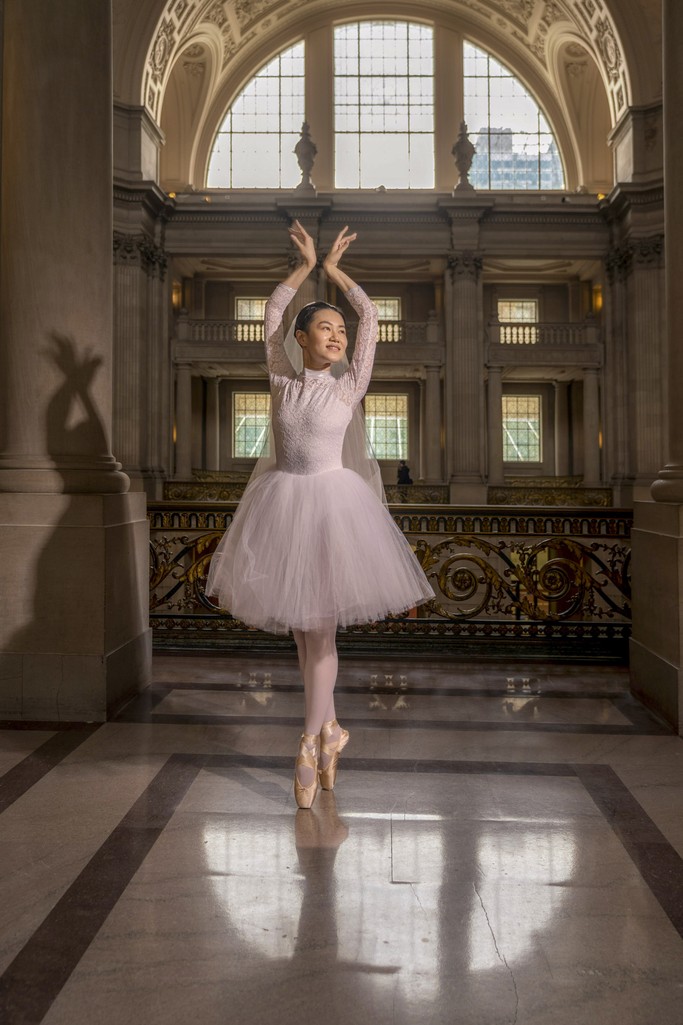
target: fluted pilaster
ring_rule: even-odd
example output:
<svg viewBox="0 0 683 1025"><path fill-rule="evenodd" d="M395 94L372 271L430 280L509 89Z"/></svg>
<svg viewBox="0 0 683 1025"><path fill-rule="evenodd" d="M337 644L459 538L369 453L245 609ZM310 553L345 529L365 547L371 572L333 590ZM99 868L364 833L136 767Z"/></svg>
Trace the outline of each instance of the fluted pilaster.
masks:
<svg viewBox="0 0 683 1025"><path fill-rule="evenodd" d="M150 478L160 478L168 468L168 439L170 414L168 325L166 312L165 277L167 258L163 249L143 234L127 234L116 231L113 240L114 272L114 344L113 429L114 445L126 470L139 486L154 491Z"/></svg>
<svg viewBox="0 0 683 1025"><path fill-rule="evenodd" d="M583 374L583 478L585 487L594 487L599 485L601 479L599 437L600 427L599 375L597 368L585 368Z"/></svg>
<svg viewBox="0 0 683 1025"><path fill-rule="evenodd" d="M487 388L488 410L487 434L488 446L488 485L502 485L504 480L502 421L502 367L495 366L488 369L488 384Z"/></svg>
<svg viewBox="0 0 683 1025"><path fill-rule="evenodd" d="M441 442L442 432L441 391L441 367L429 364L426 368L426 379L423 393L425 406L423 423L424 439L424 462L423 475L427 483L435 483L442 480L442 446Z"/></svg>
<svg viewBox="0 0 683 1025"><path fill-rule="evenodd" d="M555 381L554 386L554 412L555 434L555 466L554 471L556 476L561 477L568 476L570 471L569 466L569 384L565 381Z"/></svg>
<svg viewBox="0 0 683 1025"><path fill-rule="evenodd" d="M219 391L220 379L213 377L206 380L206 418L205 422L206 436L206 469L214 472L219 470Z"/></svg>
<svg viewBox="0 0 683 1025"><path fill-rule="evenodd" d="M456 488L452 498L464 501L483 500L485 495L483 465L484 446L483 385L483 347L480 328L481 293L480 284L481 258L474 253L464 252L450 256L448 274L452 282L451 301L452 330L447 347L447 372L451 383L449 391L450 407L448 414L449 442L449 467L451 482Z"/></svg>
<svg viewBox="0 0 683 1025"><path fill-rule="evenodd" d="M175 477L181 480L189 480L192 476L192 379L191 366L187 364L178 364L176 368L176 404L175 425L176 443Z"/></svg>

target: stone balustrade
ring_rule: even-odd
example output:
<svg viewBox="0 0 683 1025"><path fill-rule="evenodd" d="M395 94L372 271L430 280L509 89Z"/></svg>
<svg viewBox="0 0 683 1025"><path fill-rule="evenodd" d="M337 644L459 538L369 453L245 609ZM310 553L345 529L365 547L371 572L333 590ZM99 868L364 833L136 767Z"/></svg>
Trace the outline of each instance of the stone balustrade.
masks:
<svg viewBox="0 0 683 1025"><path fill-rule="evenodd" d="M181 343L216 343L241 345L252 343L263 343L264 338L263 322L254 320L222 320L189 318L185 313L180 313L176 320L176 340ZM434 313L426 321L384 320L380 321L378 342L385 343L411 345L440 345L442 338L442 329ZM351 341L355 336L356 322L349 322L349 337Z"/></svg>
<svg viewBox="0 0 683 1025"><path fill-rule="evenodd" d="M489 343L508 346L584 346L596 345L599 341L597 321L591 317L581 322L575 323L532 322L526 323L502 323L497 320L491 321L488 326L487 335Z"/></svg>

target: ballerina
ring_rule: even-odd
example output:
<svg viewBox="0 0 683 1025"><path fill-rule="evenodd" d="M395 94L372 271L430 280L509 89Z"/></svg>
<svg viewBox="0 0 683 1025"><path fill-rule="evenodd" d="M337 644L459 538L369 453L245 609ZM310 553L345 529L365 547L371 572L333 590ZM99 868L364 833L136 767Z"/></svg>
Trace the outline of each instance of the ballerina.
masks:
<svg viewBox="0 0 683 1025"><path fill-rule="evenodd" d="M336 627L375 621L433 598L432 590L410 546L371 486L373 462L364 451L349 456L349 441L362 416L361 404L370 380L377 337L377 309L364 292L339 266L340 259L356 238L346 226L339 234L322 264L327 278L340 288L360 317L352 361L346 362L347 332L343 311L323 301L305 305L295 318L293 334L304 364L299 373L285 351L282 314L318 262L313 239L297 220L288 231L303 260L274 291L265 307L266 352L272 402L273 464L252 476L232 522L212 558L206 588L237 619L270 632L294 634L304 686L305 720L295 767L294 790L298 808L310 808L318 790L334 788L339 756L350 736L336 720L334 693L338 667Z"/></svg>

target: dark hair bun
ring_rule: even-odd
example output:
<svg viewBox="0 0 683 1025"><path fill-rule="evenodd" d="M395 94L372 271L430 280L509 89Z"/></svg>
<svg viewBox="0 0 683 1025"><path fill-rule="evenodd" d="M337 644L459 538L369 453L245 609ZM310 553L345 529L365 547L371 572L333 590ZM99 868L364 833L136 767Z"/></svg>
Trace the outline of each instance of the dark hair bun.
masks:
<svg viewBox="0 0 683 1025"><path fill-rule="evenodd" d="M323 301L315 301L304 306L297 315L294 327L295 332L300 330L307 331L309 325L314 316L319 310L326 309L332 310L340 314L346 324L346 319L342 310L336 306Z"/></svg>

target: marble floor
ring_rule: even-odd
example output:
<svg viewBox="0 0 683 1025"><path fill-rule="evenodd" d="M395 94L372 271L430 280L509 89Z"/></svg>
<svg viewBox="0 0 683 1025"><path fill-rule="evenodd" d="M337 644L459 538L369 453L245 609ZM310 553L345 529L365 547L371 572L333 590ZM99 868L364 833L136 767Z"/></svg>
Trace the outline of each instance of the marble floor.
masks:
<svg viewBox="0 0 683 1025"><path fill-rule="evenodd" d="M293 757L302 717L297 665L289 656L166 656L156 658L154 685L107 724L64 729L0 727L0 1023L13 1025L357 1025L683 1025L683 742L629 696L626 670L607 667L462 665L439 661L342 660L337 713L351 732L334 793L320 793L311 812L296 811L292 786Z"/></svg>

